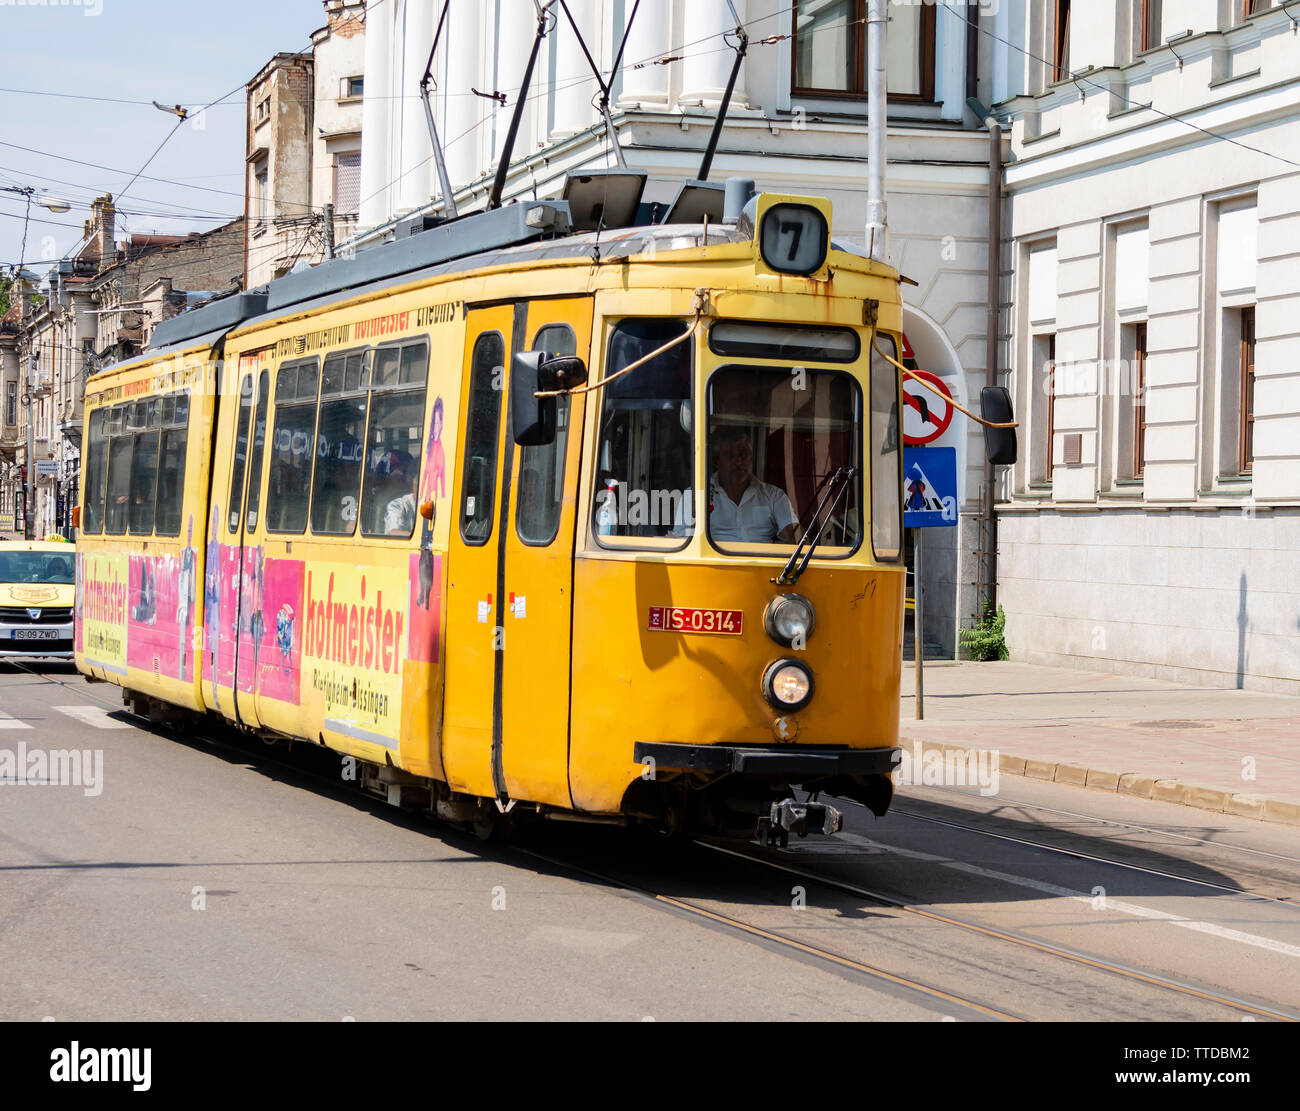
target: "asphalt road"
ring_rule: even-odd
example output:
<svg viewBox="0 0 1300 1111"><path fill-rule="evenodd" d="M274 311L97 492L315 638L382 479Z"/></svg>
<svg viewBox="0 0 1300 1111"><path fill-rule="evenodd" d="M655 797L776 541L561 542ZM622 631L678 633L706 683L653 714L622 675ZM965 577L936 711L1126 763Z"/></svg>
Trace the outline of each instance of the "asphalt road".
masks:
<svg viewBox="0 0 1300 1111"><path fill-rule="evenodd" d="M793 842L788 850L659 841L618 830L556 823L501 846L387 807L331 781L332 757L322 753L151 728L117 711L119 692L56 664L29 670L0 663L0 749L88 751L93 786L0 785L0 974L0 1020L679 1019L772 1020L1238 1020L1300 1015L1300 837L1295 829L1006 776L994 798L958 788L905 788L883 822L850 802L841 838Z"/></svg>

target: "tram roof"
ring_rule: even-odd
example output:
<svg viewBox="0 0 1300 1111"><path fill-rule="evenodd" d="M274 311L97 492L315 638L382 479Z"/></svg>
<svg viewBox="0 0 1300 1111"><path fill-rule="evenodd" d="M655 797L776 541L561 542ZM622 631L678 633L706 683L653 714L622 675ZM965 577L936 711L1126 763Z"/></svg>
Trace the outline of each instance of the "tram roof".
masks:
<svg viewBox="0 0 1300 1111"><path fill-rule="evenodd" d="M752 242L750 236L732 224L653 224L568 234L567 204L552 201L515 205L478 215L458 229L454 222L356 253L351 258L336 258L249 291L213 301L158 324L145 353L113 368L118 370L205 345L212 346L231 331L281 318L287 311L304 312L377 292L392 285L528 262L582 259L605 264L640 254L676 251L706 246ZM529 216L540 207L551 221L550 230L528 224ZM830 248L868 260L860 248L833 241ZM497 246L465 250L495 240Z"/></svg>

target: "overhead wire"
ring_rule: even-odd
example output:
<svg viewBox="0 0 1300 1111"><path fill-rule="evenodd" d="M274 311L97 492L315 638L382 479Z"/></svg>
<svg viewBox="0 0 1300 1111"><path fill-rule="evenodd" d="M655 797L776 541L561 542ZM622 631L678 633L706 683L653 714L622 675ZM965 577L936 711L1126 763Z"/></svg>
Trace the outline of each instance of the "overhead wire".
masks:
<svg viewBox="0 0 1300 1111"><path fill-rule="evenodd" d="M689 57L698 58L717 53L732 52L732 47L726 44L728 36L734 34L734 27L670 47L665 51L649 55L637 62L625 64L624 69L639 69L649 65L687 60L684 52L693 47L718 39L723 41L724 45L713 50L694 53ZM591 73L565 82L538 88L525 98L525 103L533 102L577 86L598 83L597 77ZM397 185L405 178L428 165L435 157L431 154L389 180L382 186L362 198L359 203L363 204ZM499 107L494 109L464 131L443 143L444 151L494 120ZM745 28L795 11L793 4L771 12L765 13L742 23ZM521 90L513 89L516 95Z"/></svg>

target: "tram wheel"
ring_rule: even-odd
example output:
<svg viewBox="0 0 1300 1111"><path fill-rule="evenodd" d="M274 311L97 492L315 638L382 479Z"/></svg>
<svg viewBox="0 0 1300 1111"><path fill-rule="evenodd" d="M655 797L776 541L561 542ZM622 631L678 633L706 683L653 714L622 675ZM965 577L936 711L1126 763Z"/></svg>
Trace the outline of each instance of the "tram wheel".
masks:
<svg viewBox="0 0 1300 1111"><path fill-rule="evenodd" d="M512 820L509 816L490 811L475 819L471 824L474 834L483 842L500 842L509 840L513 834L515 826Z"/></svg>

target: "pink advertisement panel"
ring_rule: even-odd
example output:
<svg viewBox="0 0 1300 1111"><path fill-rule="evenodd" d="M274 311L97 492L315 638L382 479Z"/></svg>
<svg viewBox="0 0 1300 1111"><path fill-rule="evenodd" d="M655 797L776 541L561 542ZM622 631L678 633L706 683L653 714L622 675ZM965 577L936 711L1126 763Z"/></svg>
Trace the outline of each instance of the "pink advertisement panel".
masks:
<svg viewBox="0 0 1300 1111"><path fill-rule="evenodd" d="M410 588L408 619L409 638L408 657L413 662L438 663L440 656L441 555L426 549L411 555L409 568Z"/></svg>
<svg viewBox="0 0 1300 1111"><path fill-rule="evenodd" d="M131 556L129 562L127 660L129 666L184 681L193 680L194 664L190 648L195 605L194 550L188 547L181 555Z"/></svg>

